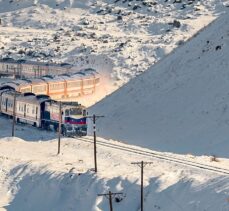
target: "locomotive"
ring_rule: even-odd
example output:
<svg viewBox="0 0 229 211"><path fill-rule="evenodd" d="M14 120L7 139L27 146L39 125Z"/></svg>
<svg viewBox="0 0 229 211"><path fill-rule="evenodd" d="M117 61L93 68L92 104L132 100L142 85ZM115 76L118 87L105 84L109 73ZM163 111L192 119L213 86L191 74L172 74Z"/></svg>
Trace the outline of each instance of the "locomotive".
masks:
<svg viewBox="0 0 229 211"><path fill-rule="evenodd" d="M47 95L36 95L32 93L19 93L14 90L10 89L4 89L0 91L0 113L11 117L15 116L16 121L26 123L37 127L51 130L58 131L60 116L61 114L61 133L66 136L85 136L87 133L87 125L86 108L83 106L75 102L61 102L61 112L60 109L60 102L53 100Z"/></svg>

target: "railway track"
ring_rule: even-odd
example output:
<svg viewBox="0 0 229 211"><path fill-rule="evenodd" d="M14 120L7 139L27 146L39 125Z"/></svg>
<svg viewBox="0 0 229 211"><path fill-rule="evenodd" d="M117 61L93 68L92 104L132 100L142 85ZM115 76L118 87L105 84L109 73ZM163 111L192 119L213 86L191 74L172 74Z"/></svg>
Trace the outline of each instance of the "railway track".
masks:
<svg viewBox="0 0 229 211"><path fill-rule="evenodd" d="M128 146L121 145L110 143L104 142L97 140L97 145L119 150L132 153L141 155L153 158L155 158L166 161L167 162L171 162L183 165L201 169L207 171L209 171L226 175L229 175L229 169L213 166L210 165L197 162L179 158L172 156L166 155L159 153L153 152L149 150L148 151L146 150L136 149L132 147ZM93 143L93 140L90 139L85 137L77 137L77 141L78 140L89 143Z"/></svg>

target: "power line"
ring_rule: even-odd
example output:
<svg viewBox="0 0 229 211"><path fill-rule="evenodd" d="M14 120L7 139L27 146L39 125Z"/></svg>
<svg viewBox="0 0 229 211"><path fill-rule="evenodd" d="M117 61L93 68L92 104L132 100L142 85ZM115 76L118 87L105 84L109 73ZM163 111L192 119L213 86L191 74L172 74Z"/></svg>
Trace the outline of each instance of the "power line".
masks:
<svg viewBox="0 0 229 211"><path fill-rule="evenodd" d="M62 104L60 100L59 105L59 122L58 137L58 153L56 154L60 154L60 147L61 135L61 131L62 117Z"/></svg>

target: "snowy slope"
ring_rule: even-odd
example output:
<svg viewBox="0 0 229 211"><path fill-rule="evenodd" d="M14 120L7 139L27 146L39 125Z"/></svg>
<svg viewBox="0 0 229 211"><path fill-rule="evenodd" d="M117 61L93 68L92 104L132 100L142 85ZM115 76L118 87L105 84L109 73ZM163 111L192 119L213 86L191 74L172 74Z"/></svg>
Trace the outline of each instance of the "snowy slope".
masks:
<svg viewBox="0 0 229 211"><path fill-rule="evenodd" d="M91 108L91 113L101 114L106 116L98 121L99 133L103 137L126 141L131 144L135 144L161 151L170 151L178 153L209 154L215 154L219 156L229 156L228 148L229 146L229 112L228 108L229 96L229 74L228 70L229 64L229 12L213 23L196 37L140 76L132 80L121 89L111 95Z"/></svg>
<svg viewBox="0 0 229 211"><path fill-rule="evenodd" d="M68 211L72 210L83 211L109 211L109 206L107 198L98 197L97 194L106 193L110 190L114 192L123 192L120 203L113 199L113 209L119 211L138 211L140 207L140 168L129 163L143 160L153 162L153 164L146 166L144 172L144 205L146 211L155 211L159 210L172 211L200 211L202 210L213 211L219 210L224 211L228 211L229 183L228 176L196 168L186 166L140 155L98 145L98 174L93 173L93 144L75 139L62 139L61 146L61 154L57 156L57 140L53 139L49 141L37 141L48 135L47 132L43 132L33 128L17 125L16 135L20 137L26 134L27 140L34 136L35 142L31 142L25 141L19 138L10 138L6 136L10 134L10 127L5 127L5 133L0 135L0 210L17 211ZM211 162L209 157L205 156L198 157L187 155L179 155L171 154L173 156L188 160L191 162L198 162L214 166L228 168L228 160L219 158L219 162ZM0 125L11 122L0 116ZM97 140L104 143L121 144L118 142L113 142L102 139ZM131 146L136 149L147 150L142 148ZM162 157L168 155L168 153L162 153Z"/></svg>

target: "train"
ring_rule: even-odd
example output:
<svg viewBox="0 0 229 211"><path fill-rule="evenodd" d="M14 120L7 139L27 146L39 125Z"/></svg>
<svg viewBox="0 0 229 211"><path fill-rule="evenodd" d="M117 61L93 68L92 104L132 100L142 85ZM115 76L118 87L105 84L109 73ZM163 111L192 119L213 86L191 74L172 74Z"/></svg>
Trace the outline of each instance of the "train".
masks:
<svg viewBox="0 0 229 211"><path fill-rule="evenodd" d="M68 100L73 99L87 95L95 93L97 88L100 84L100 74L95 70L91 68L87 68L74 73L66 73L54 76L48 75L39 78L25 79L16 79L10 82L0 84L1 89L5 88L9 88L13 89L18 92L25 93L33 93L36 95L45 95L50 96L51 99L56 100L64 100L62 99Z"/></svg>
<svg viewBox="0 0 229 211"><path fill-rule="evenodd" d="M76 67L74 65L67 63L49 63L39 62L24 60L25 59L13 60L15 59L9 57L5 57L5 58L0 59L0 73L4 75L14 75L16 79L17 78L38 78L47 75L51 75L62 74L76 71Z"/></svg>
<svg viewBox="0 0 229 211"><path fill-rule="evenodd" d="M32 93L19 93L14 90L10 89L2 89L0 92L0 113L7 116L11 117L15 116L16 122L26 123L34 126L35 127L41 128L49 130L58 131L59 129L59 121L61 121L61 133L65 136L83 136L87 135L87 116L86 108L80 104L76 102L61 102L61 103L51 99L49 96L41 94L42 95L36 95Z"/></svg>

